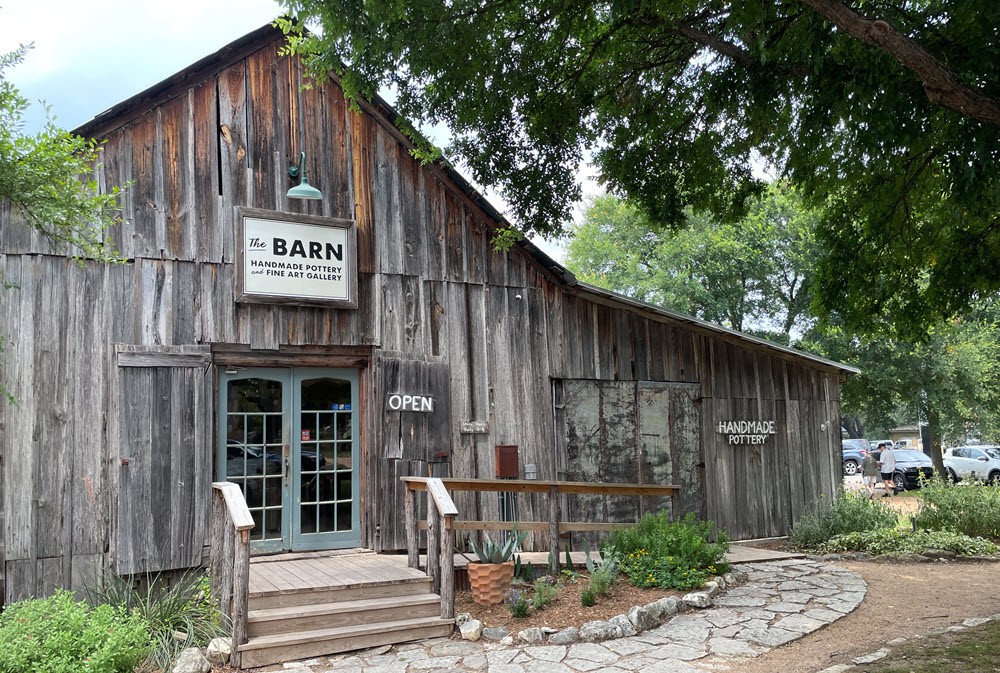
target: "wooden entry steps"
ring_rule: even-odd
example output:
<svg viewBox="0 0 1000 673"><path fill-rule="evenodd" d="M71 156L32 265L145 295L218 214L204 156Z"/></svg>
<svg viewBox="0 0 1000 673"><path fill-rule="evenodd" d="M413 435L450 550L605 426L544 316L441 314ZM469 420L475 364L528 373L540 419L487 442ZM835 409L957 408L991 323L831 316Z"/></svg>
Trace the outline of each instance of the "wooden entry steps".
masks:
<svg viewBox="0 0 1000 673"><path fill-rule="evenodd" d="M432 592L431 578L420 571L406 567L406 557L365 554L324 558L307 557L269 562L266 558L251 562L249 605L247 624L248 641L240 647L242 668L249 668L377 646L451 635L454 620L440 618L441 598Z"/></svg>

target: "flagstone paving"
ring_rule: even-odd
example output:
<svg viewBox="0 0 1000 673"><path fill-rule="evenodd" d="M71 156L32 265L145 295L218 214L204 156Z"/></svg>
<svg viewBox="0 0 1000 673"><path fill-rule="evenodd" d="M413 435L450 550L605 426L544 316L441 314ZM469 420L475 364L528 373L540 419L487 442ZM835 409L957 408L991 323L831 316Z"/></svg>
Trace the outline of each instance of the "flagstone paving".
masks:
<svg viewBox="0 0 1000 673"><path fill-rule="evenodd" d="M596 643L579 642L567 645L536 644L524 645L437 639L337 656L284 664L287 673L428 673L434 671L478 671L486 673L623 673L634 671L649 673L700 673L727 669L727 659L755 657L818 629L852 612L865 597L867 585L858 573L839 567L805 559L797 559L733 566L734 571L747 573L747 581L715 597L713 607L677 614L655 628L628 637Z"/></svg>

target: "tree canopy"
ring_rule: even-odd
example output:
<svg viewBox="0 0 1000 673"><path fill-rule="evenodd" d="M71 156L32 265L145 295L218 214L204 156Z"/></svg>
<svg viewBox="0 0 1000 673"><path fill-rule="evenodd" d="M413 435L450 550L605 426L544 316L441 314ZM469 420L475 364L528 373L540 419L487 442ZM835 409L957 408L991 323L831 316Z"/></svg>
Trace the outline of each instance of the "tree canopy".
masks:
<svg viewBox="0 0 1000 673"><path fill-rule="evenodd" d="M803 207L795 191L784 185L774 185L761 197L750 202L748 215L734 223L717 222L706 215L691 216L686 229L675 234L656 230L642 217L638 210L610 194L593 199L584 212L581 224L571 227L567 245L567 266L583 281L612 289L640 299L739 330L755 333L787 344L815 322L809 308L817 245L814 237L819 215Z"/></svg>
<svg viewBox="0 0 1000 673"><path fill-rule="evenodd" d="M749 198L763 192L753 167L768 161L799 187L810 204L827 206L818 236L826 251L817 271L817 306L856 327L869 329L888 310L900 331L919 332L927 325L961 312L980 296L1000 289L1000 80L999 4L972 0L770 0L748 3L719 0L675 0L610 2L529 0L284 0L299 26L313 24L322 30L293 39L293 47L307 56L315 74L338 73L349 96L367 96L385 86L395 91L400 112L418 122L445 122L455 136L449 151L467 164L475 180L500 191L523 230L546 234L560 231L581 191L575 173L589 151L608 190L634 203L649 221L666 228L683 227L687 208L733 222L745 214Z"/></svg>

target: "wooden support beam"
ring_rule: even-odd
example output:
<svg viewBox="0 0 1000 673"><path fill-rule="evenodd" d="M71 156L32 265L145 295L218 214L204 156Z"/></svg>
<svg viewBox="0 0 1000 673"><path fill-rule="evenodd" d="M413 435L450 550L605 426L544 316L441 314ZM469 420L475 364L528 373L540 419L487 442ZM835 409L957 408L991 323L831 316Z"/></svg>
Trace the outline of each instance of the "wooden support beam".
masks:
<svg viewBox="0 0 1000 673"><path fill-rule="evenodd" d="M550 484L548 500L549 500L549 530L551 561L549 572L554 576L558 576L559 570L559 500L558 496L559 492L559 487L555 484Z"/></svg>
<svg viewBox="0 0 1000 673"><path fill-rule="evenodd" d="M427 574L433 579L433 593L439 593L441 576L440 569L440 556L438 552L440 543L440 517L435 504L433 494L428 490L427 497L428 524L427 535Z"/></svg>
<svg viewBox="0 0 1000 673"><path fill-rule="evenodd" d="M404 493L405 529L407 549L408 566L412 568L419 568L419 548L415 501L414 492L407 488Z"/></svg>
<svg viewBox="0 0 1000 673"><path fill-rule="evenodd" d="M250 560L249 535L247 530L234 530L234 536L235 552L233 578L233 604L232 615L233 633L231 665L239 669L241 656L238 648L247 642L247 627L249 592L249 566Z"/></svg>
<svg viewBox="0 0 1000 673"><path fill-rule="evenodd" d="M518 531L532 531L541 532L550 531L551 527L549 521L493 521L471 520L453 520L452 525L455 531L511 531L516 526ZM558 522L558 532L608 532L626 529L635 526L635 522L616 523L566 522ZM428 525L426 520L420 520L415 523L418 530L427 530Z"/></svg>
<svg viewBox="0 0 1000 673"><path fill-rule="evenodd" d="M442 515L440 519L441 523L440 568L441 579L440 594L440 617L447 619L454 619L454 564L455 530L452 524L451 517Z"/></svg>

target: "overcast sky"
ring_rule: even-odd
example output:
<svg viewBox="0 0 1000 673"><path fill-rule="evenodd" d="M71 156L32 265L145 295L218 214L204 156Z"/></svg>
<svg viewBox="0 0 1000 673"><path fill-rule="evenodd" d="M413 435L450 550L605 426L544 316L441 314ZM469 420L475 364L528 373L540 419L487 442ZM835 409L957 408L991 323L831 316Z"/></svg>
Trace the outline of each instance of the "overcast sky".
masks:
<svg viewBox="0 0 1000 673"><path fill-rule="evenodd" d="M33 129L45 122L40 100L51 106L59 126L73 130L101 112L164 79L240 37L272 21L282 10L282 6L272 0L172 0L153 2L146 0L0 0L0 52L7 53L21 44L35 44L23 64L8 71L7 76L34 105L28 122ZM541 248L561 262L565 256L560 246L533 239ZM486 193L490 201L503 212L507 206L495 194ZM592 180L585 180L585 190L589 195L598 191ZM446 144L448 139L432 133L432 140L440 145Z"/></svg>

